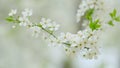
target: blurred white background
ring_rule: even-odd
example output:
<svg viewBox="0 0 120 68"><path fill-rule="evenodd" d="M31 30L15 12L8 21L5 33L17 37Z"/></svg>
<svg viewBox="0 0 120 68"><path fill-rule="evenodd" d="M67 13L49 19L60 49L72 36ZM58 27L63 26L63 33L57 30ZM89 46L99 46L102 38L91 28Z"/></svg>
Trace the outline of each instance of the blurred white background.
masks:
<svg viewBox="0 0 120 68"><path fill-rule="evenodd" d="M76 33L80 28L80 24L77 24L76 21L76 14L78 6L80 2L80 0L0 0L0 68L66 68L62 66L66 65L65 64L66 58L67 58L62 48L58 47L48 47L46 42L40 37L36 38L32 37L30 33L24 28L18 27L16 29L12 29L12 24L5 21L5 19L8 15L9 11L12 9L18 9L19 12L25 8L29 8L33 9L33 18L32 16L33 21L35 21L39 22L39 19L42 17L50 18L50 19L54 20L60 24L61 26L60 32L61 31L65 32L69 32ZM75 67L73 68L120 68L120 44L120 25L119 23L114 27L113 27L104 33L102 38L101 39L101 53L97 60L87 60L82 58L78 56L74 59L73 59L72 63ZM103 6L109 8L105 11L113 10L111 9L117 8L117 9L119 13L117 14L120 14L120 0L104 0L105 2L105 6Z"/></svg>

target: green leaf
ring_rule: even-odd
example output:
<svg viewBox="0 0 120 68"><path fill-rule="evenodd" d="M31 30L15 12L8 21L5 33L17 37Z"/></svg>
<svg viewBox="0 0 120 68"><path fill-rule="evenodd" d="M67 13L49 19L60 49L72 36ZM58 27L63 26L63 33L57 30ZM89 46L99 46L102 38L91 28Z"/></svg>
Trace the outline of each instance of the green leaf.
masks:
<svg viewBox="0 0 120 68"><path fill-rule="evenodd" d="M99 19L98 19L93 23L97 24L99 21Z"/></svg>
<svg viewBox="0 0 120 68"><path fill-rule="evenodd" d="M95 29L101 28L100 27L101 25L99 23L99 19L97 19L94 23L94 25Z"/></svg>
<svg viewBox="0 0 120 68"><path fill-rule="evenodd" d="M115 18L117 13L116 9L115 9L108 15L110 15L113 20Z"/></svg>
<svg viewBox="0 0 120 68"><path fill-rule="evenodd" d="M86 16L86 19L91 20L92 20L92 17L90 16Z"/></svg>
<svg viewBox="0 0 120 68"><path fill-rule="evenodd" d="M111 21L110 21L107 23L111 26L114 26L112 19Z"/></svg>
<svg viewBox="0 0 120 68"><path fill-rule="evenodd" d="M100 28L102 26L100 24L96 24L96 29Z"/></svg>
<svg viewBox="0 0 120 68"><path fill-rule="evenodd" d="M112 19L114 17L112 13L108 14L111 16Z"/></svg>
<svg viewBox="0 0 120 68"><path fill-rule="evenodd" d="M96 30L102 26L99 24L99 19L95 20L94 22L90 22L89 27L93 30L91 31Z"/></svg>
<svg viewBox="0 0 120 68"><path fill-rule="evenodd" d="M101 25L99 23L99 19L98 19L94 21L93 22L92 15L94 13L94 9L90 9L86 12L85 17L88 21L89 20L90 23L89 24L90 29L93 31L94 30L98 30L96 29L100 28Z"/></svg>
<svg viewBox="0 0 120 68"><path fill-rule="evenodd" d="M92 19L92 15L94 11L94 9L90 9L86 12L85 17L86 19L91 20Z"/></svg>
<svg viewBox="0 0 120 68"><path fill-rule="evenodd" d="M13 17L11 16L10 16L6 18L6 21L10 22L14 22L15 21Z"/></svg>
<svg viewBox="0 0 120 68"><path fill-rule="evenodd" d="M120 22L120 16L117 17L113 19L116 20L114 21Z"/></svg>
<svg viewBox="0 0 120 68"><path fill-rule="evenodd" d="M115 8L113 11L113 16L115 17L117 12Z"/></svg>
<svg viewBox="0 0 120 68"><path fill-rule="evenodd" d="M117 10L115 8L110 14L111 17L113 21L120 22L120 16L117 16ZM111 25L113 25L113 23L111 21L107 22Z"/></svg>
<svg viewBox="0 0 120 68"><path fill-rule="evenodd" d="M92 30L96 29L94 27L94 24L91 22L90 22L89 26Z"/></svg>

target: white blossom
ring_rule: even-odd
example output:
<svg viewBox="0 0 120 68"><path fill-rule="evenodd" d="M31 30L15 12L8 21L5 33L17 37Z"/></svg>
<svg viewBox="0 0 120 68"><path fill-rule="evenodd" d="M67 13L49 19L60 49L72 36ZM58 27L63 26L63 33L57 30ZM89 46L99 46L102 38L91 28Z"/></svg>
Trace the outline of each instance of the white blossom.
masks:
<svg viewBox="0 0 120 68"><path fill-rule="evenodd" d="M61 46L63 46L67 54L72 54L77 52L84 53L82 55L86 58L91 59L95 58L95 56L96 58L99 52L97 44L97 42L99 38L98 39L99 35L97 35L101 33L100 32L99 30L93 31L90 29L86 29L82 31L78 31L78 33L76 34L68 33L70 32L65 33L61 33L57 40L59 40L59 46L61 43ZM55 40L55 44L54 41L52 41L52 45L58 45L58 42L57 44Z"/></svg>
<svg viewBox="0 0 120 68"><path fill-rule="evenodd" d="M36 39L39 35L41 31L40 27L34 26L35 27L30 27L30 29L32 32L32 36L36 37Z"/></svg>
<svg viewBox="0 0 120 68"><path fill-rule="evenodd" d="M15 15L17 12L17 10L16 9L12 9L10 13L7 15L11 16Z"/></svg>
<svg viewBox="0 0 120 68"><path fill-rule="evenodd" d="M15 24L14 26L13 24L12 28L16 28Z"/></svg>
<svg viewBox="0 0 120 68"><path fill-rule="evenodd" d="M32 9L24 9L23 13L22 11L22 15L21 18L20 16L18 20L20 21L19 25L22 26L27 26L32 25L32 24L29 19L29 18L32 14Z"/></svg>
<svg viewBox="0 0 120 68"><path fill-rule="evenodd" d="M61 44L60 40L53 37L49 37L49 41L50 41L48 45L49 46L55 46L60 47L64 44Z"/></svg>
<svg viewBox="0 0 120 68"><path fill-rule="evenodd" d="M32 9L24 9L24 11L22 13L23 17L31 16L32 14Z"/></svg>
<svg viewBox="0 0 120 68"><path fill-rule="evenodd" d="M55 22L50 19L42 18L40 22L40 23L44 29L46 29L53 32L57 30L58 30L59 26L59 25L55 23L57 22Z"/></svg>
<svg viewBox="0 0 120 68"><path fill-rule="evenodd" d="M54 35L54 32L58 30L59 26L56 22L51 20L52 19L41 18L40 23L33 23L31 22L29 17L32 15L32 10L30 9L26 9L22 12L22 16L19 16L17 19L20 26L24 26L27 27L29 26L29 30L33 31L32 32L32 36L37 37L42 33L44 36L45 40L48 40L49 42L48 46L60 46L64 48L66 52L66 54L71 55L75 55L73 54L79 53L84 57L88 59L98 58L97 57L97 56L99 53L99 49L98 45L100 44L98 44L100 33L101 35L101 30L96 30L92 31L87 25L86 29L82 30L79 31L75 34L68 32L67 33L61 32L62 33L58 36ZM96 3L96 0L83 0L80 6L79 5L79 9L77 15L78 21L80 21L80 17L84 15L87 10L91 8L95 8L95 5L92 3ZM13 13L9 15L13 15L17 13L14 11L11 12ZM104 29L104 27L101 28ZM13 28L15 27L14 25Z"/></svg>
<svg viewBox="0 0 120 68"><path fill-rule="evenodd" d="M101 3L97 0L82 0L82 1L79 6L79 9L77 10L76 19L77 23L81 21L81 17L84 16L87 10L91 9L95 8L93 9L98 9L100 7L97 7L101 5L98 3Z"/></svg>
<svg viewBox="0 0 120 68"><path fill-rule="evenodd" d="M27 26L32 25L32 24L28 18L26 17L19 17L18 21L19 20L20 21L19 25L22 26Z"/></svg>

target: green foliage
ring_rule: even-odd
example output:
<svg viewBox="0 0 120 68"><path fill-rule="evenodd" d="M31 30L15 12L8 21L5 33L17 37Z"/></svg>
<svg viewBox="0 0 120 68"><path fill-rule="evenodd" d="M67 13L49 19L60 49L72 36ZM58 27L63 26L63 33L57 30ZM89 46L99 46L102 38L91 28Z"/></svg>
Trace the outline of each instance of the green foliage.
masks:
<svg viewBox="0 0 120 68"><path fill-rule="evenodd" d="M109 25L114 26L113 21L112 20L108 22Z"/></svg>
<svg viewBox="0 0 120 68"><path fill-rule="evenodd" d="M89 26L92 31L99 29L101 25L99 23L99 19L98 19L94 21L93 22L92 15L94 13L94 9L90 9L86 12L85 17L89 22Z"/></svg>
<svg viewBox="0 0 120 68"><path fill-rule="evenodd" d="M10 22L14 22L15 21L13 16L10 16L6 18L6 21Z"/></svg>
<svg viewBox="0 0 120 68"><path fill-rule="evenodd" d="M115 8L109 15L112 16L110 17L114 19L116 16L116 14L117 12Z"/></svg>
<svg viewBox="0 0 120 68"><path fill-rule="evenodd" d="M86 12L85 17L87 20L91 20L92 18L92 14L94 13L94 9L90 9Z"/></svg>
<svg viewBox="0 0 120 68"><path fill-rule="evenodd" d="M115 17L115 21L120 22L120 16L116 16L118 17Z"/></svg>
<svg viewBox="0 0 120 68"><path fill-rule="evenodd" d="M94 21L90 21L89 26L89 27L93 30L91 31L96 30L102 26L99 24L99 19L98 19Z"/></svg>
<svg viewBox="0 0 120 68"><path fill-rule="evenodd" d="M20 23L19 19L18 21L19 16L16 18L12 16L8 16L6 19L6 21L14 23Z"/></svg>
<svg viewBox="0 0 120 68"><path fill-rule="evenodd" d="M115 26L114 25L113 21L120 22L120 14L118 17L117 14L117 10L115 9L109 14L112 19L113 20L111 20L107 23L111 26Z"/></svg>

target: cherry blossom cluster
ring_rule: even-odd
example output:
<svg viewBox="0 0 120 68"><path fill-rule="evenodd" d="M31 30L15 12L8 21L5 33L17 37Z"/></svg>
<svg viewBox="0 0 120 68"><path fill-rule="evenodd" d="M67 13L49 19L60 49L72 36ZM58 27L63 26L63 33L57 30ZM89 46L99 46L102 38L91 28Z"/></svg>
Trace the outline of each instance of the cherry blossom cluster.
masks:
<svg viewBox="0 0 120 68"><path fill-rule="evenodd" d="M29 17L32 16L32 9L24 9L23 13L22 11L22 17L21 15L18 19L19 23L20 21L19 25L22 26L27 26L32 25L32 22L30 22Z"/></svg>
<svg viewBox="0 0 120 68"><path fill-rule="evenodd" d="M92 30L88 28L89 29L86 29L82 31L78 31L78 33L76 34L68 33L70 32L65 33L61 33L59 37L58 35L58 38L53 38L53 36L50 40L50 41L49 45L52 46L61 46L65 49L66 53L66 54L70 56L71 55L75 55L73 54L79 53L84 57L90 59L97 58L97 56L99 53L99 48L98 50L99 47L95 45L98 45L99 36L101 32L101 30L97 30L93 31Z"/></svg>
<svg viewBox="0 0 120 68"><path fill-rule="evenodd" d="M12 9L10 13L7 15L9 15L7 19L9 22L13 22L16 24L12 27L15 28L16 26L15 25L19 24L19 26L21 26L29 28L29 31L30 29L33 33L31 34L36 37L38 37L42 30L43 31L50 33L52 36L52 32L53 33L58 30L59 26L56 22L51 20L52 19L41 18L39 23L33 23L30 19L30 18L32 15L32 9L24 9L24 11L22 11L21 16L16 16L17 12L17 10L16 9Z"/></svg>
<svg viewBox="0 0 120 68"><path fill-rule="evenodd" d="M12 11L8 14L9 16L5 19L9 22L13 22L14 24L13 28L15 28L17 24L20 26L26 27L30 30L32 31L32 35L36 37L41 36L40 34L43 34L44 39L48 41L50 43L47 45L52 46L58 46L63 47L65 51L68 56L72 56L78 53L84 57L84 58L91 59L96 59L99 54L99 45L101 45L97 42L99 42L99 38L101 34L105 28L107 24L108 27L108 25L112 26L114 25L114 21L116 22L120 22L120 16L116 16L117 12L114 8L114 11L110 13L111 19L113 20L108 21L106 24L102 23L101 24L99 19L93 19L92 14L100 8L101 2L98 1L100 0L82 0L81 5L80 3L79 8L77 12L77 22L80 22L80 20L82 16L87 16L83 20L87 21L87 25L88 24L85 29L81 30L80 30L75 34L68 32L66 33L62 32L57 36L55 32L59 29L60 25L58 24L54 21L50 19L43 18L42 17L38 23L34 23L30 20L32 15L32 9L26 9L23 11L22 12L20 16L17 16L17 10L10 10ZM83 23L84 25L84 22Z"/></svg>
<svg viewBox="0 0 120 68"><path fill-rule="evenodd" d="M56 31L56 29L57 31L60 25L56 24L56 22L55 22L50 19L48 19L42 18L40 22L40 23L44 29L46 29L52 32Z"/></svg>

